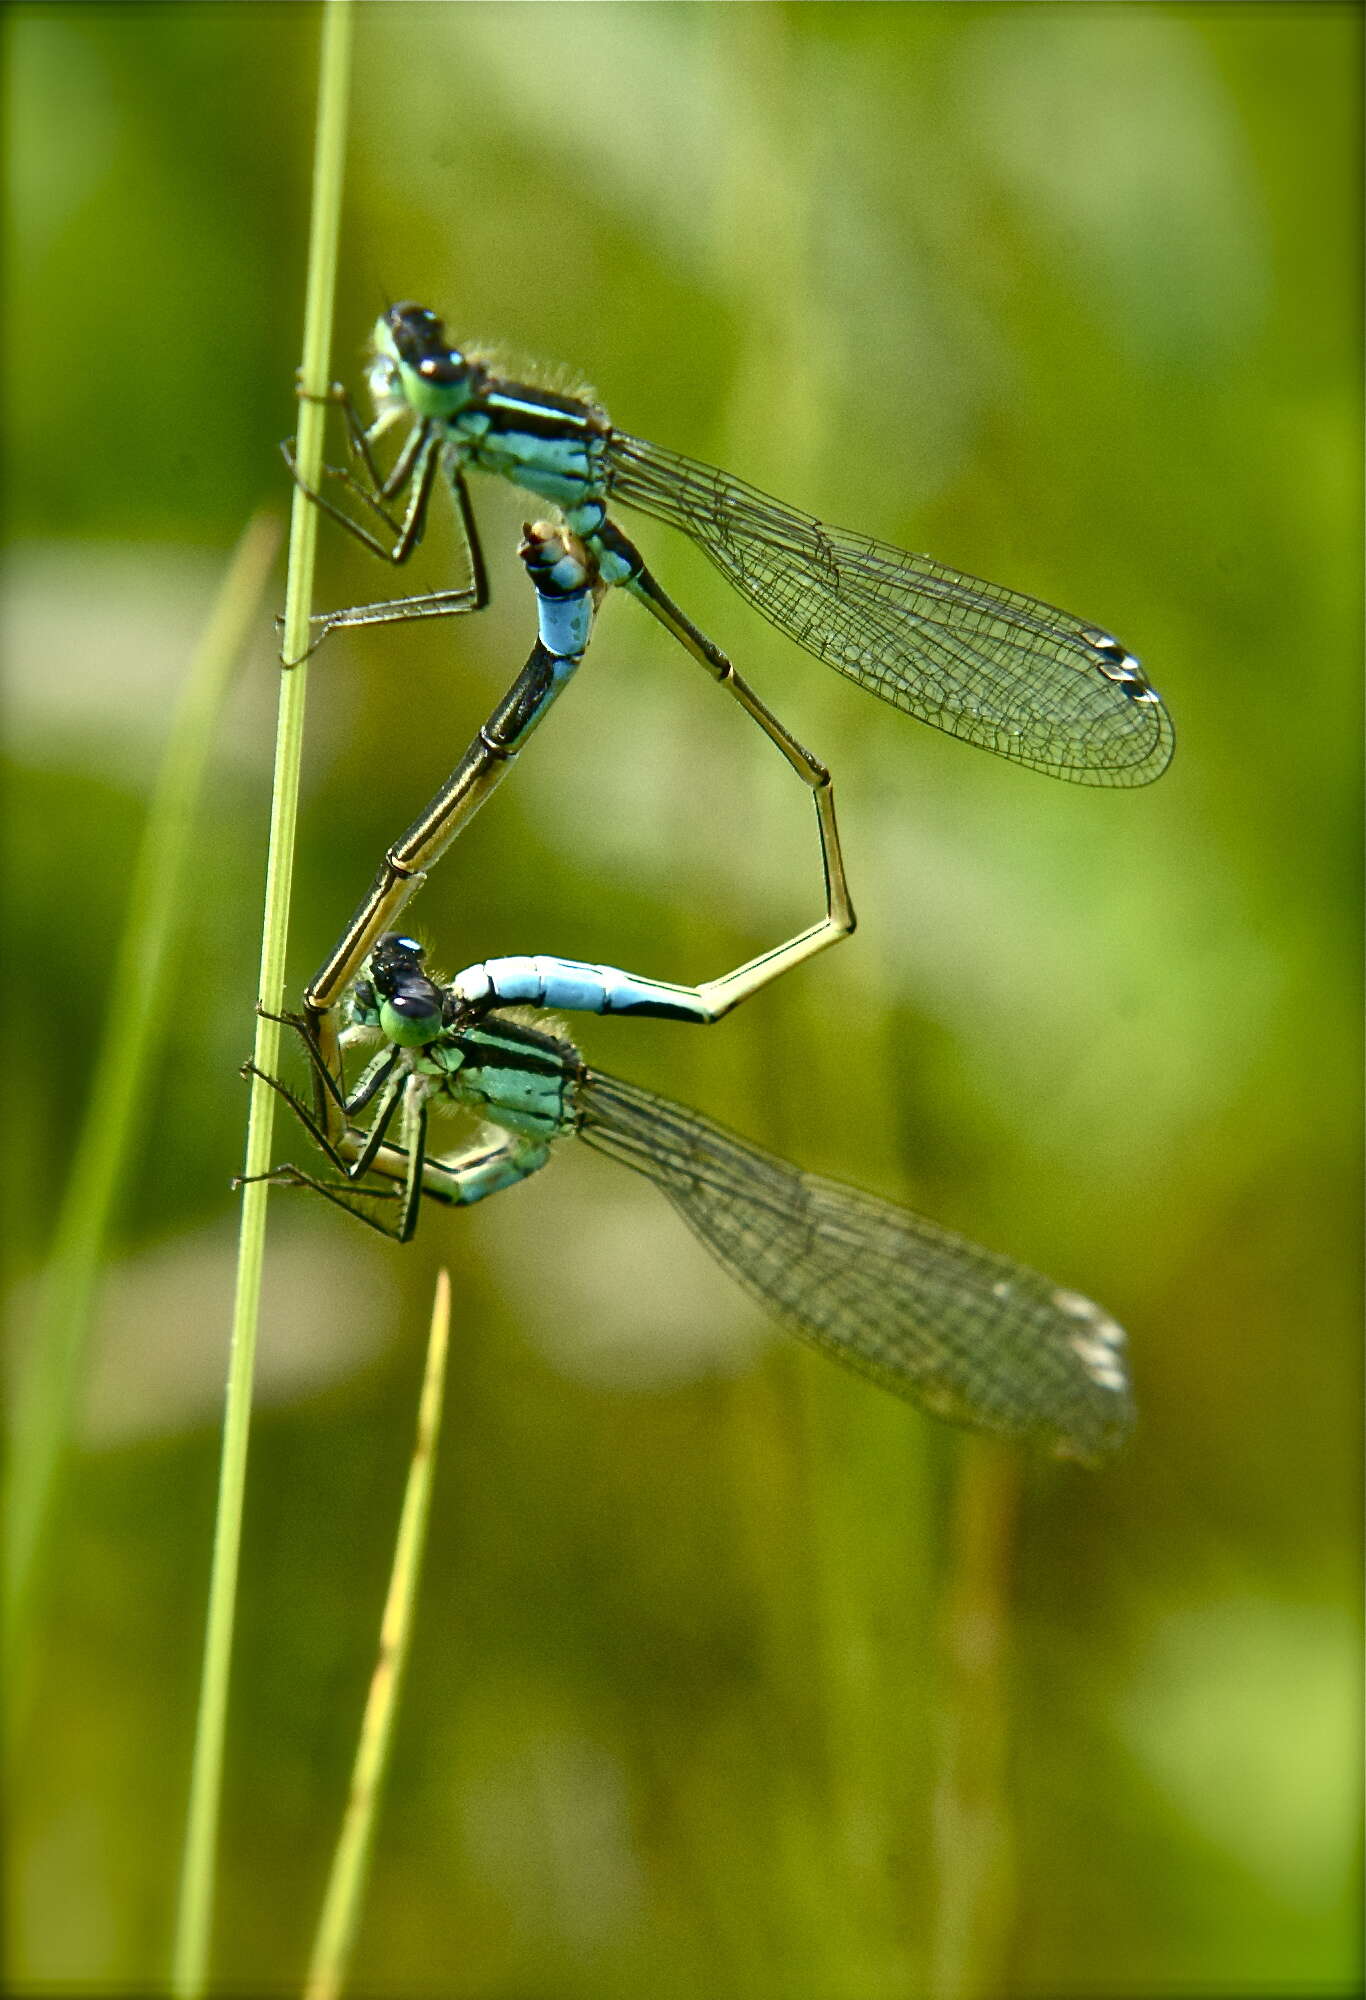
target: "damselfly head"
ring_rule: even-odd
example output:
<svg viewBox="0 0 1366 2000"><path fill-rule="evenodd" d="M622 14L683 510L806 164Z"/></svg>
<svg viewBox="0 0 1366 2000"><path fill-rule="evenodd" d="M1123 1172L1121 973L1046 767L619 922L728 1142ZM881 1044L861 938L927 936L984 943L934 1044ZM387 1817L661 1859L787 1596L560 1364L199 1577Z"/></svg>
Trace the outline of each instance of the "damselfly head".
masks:
<svg viewBox="0 0 1366 2000"><path fill-rule="evenodd" d="M409 301L388 308L375 325L374 355L369 372L369 384L377 409L401 399L420 416L447 418L464 407L475 393L478 370L449 340L442 322L430 309Z"/></svg>
<svg viewBox="0 0 1366 2000"><path fill-rule="evenodd" d="M422 968L423 946L410 937L389 933L378 942L368 961L368 983L375 997L374 1022L390 1040L404 1047L422 1047L436 1038L444 1026L443 992L440 986L428 977Z"/></svg>

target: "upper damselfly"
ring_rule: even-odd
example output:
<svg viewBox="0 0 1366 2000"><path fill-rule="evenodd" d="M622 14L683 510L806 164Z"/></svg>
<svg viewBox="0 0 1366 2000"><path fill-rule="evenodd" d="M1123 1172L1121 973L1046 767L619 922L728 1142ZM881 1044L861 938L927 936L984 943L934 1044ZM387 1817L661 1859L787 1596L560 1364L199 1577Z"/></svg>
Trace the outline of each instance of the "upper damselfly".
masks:
<svg viewBox="0 0 1366 2000"><path fill-rule="evenodd" d="M799 1170L692 1110L588 1067L567 1037L500 1010L520 1006L697 1020L694 992L610 968L544 957L487 961L443 986L427 976L419 943L393 934L380 940L351 992L346 1039L381 1037L381 1048L349 1095L319 1054L308 1016L280 1016L299 1031L336 1114L328 1129L282 1081L246 1067L284 1096L342 1179L329 1182L289 1162L265 1177L278 1184L308 1186L392 1238L411 1239L423 1199L462 1207L502 1191L544 1167L556 1142L571 1135L653 1180L729 1273L787 1328L937 1416L1042 1447L1055 1455L1095 1463L1120 1446L1133 1424L1123 1330L1093 1301L877 1196ZM428 1111L433 1102L474 1112L491 1127L459 1155L441 1158L427 1151ZM369 1128L352 1122L369 1108Z"/></svg>
<svg viewBox="0 0 1366 2000"><path fill-rule="evenodd" d="M467 467L494 473L556 505L594 558L602 583L626 587L716 674L731 670L725 655L673 604L608 512L620 506L637 510L685 531L763 615L810 653L895 706L943 731L1046 774L1091 785L1129 787L1150 783L1167 767L1174 741L1170 719L1136 658L1110 632L1039 601L864 536L825 525L723 472L617 429L594 400L507 378L491 356L452 345L441 320L427 307L404 302L388 309L376 323L368 382L377 415L367 427L340 386L329 394L342 407L365 477L336 472L393 539L388 540L316 491L310 495L378 555L402 564L421 540L433 487L442 479L452 493L468 554L470 581L459 588L343 609L316 620L317 637L338 626L388 622L478 609L488 598L485 571L464 478ZM378 439L406 417L411 425L391 469L383 473L373 453Z"/></svg>

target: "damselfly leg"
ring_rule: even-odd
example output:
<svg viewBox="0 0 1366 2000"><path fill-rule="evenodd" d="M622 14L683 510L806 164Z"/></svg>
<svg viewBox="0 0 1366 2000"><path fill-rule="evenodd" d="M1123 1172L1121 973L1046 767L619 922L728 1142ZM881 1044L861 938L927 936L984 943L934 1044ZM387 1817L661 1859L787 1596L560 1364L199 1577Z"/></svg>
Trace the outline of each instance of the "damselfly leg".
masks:
<svg viewBox="0 0 1366 2000"><path fill-rule="evenodd" d="M420 1200L424 1197L446 1206L468 1205L515 1184L549 1163L550 1147L535 1138L490 1127L490 1135L457 1154L444 1155L437 1175L426 1147L426 1103L414 1112L405 1104L405 1137L400 1145L389 1144L386 1134L344 1123L333 1133L324 1132L295 1093L283 1081L247 1063L242 1074L257 1076L282 1097L342 1178L327 1180L293 1163L284 1163L260 1177L274 1185L308 1187L379 1233L399 1242L409 1242L416 1231ZM306 1025L297 1016L293 1023L307 1038Z"/></svg>
<svg viewBox="0 0 1366 2000"><path fill-rule="evenodd" d="M373 442L393 422L392 416L364 427L347 390L339 383L323 401L342 408L350 449L361 462L364 476L359 478L346 467L324 466L324 475L353 494L388 531L388 543L317 488L308 485L298 474L292 438L280 447L292 477L312 503L380 559L396 567L405 564L423 539L432 491L443 465L439 439L413 428L388 473L382 474L373 454ZM309 658L334 628L402 622L426 616L451 616L481 610L488 604L487 572L465 481L458 466L446 466L447 479L458 520L458 540L471 580L455 588L316 615L310 621L311 641L304 654L282 663L289 669ZM391 512L389 502L406 497L404 511L398 518Z"/></svg>

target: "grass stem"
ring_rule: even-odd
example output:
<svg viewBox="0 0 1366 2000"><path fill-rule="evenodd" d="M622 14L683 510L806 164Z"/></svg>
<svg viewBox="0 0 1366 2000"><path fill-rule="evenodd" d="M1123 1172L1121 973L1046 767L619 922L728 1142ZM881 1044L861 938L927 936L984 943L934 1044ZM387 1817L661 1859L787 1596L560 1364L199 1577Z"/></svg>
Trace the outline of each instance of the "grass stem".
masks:
<svg viewBox="0 0 1366 2000"><path fill-rule="evenodd" d="M305 2000L338 2000L358 1926L376 1816L414 1615L425 1541L443 1399L450 1312L450 1283L445 1269L437 1280L413 1452L396 1541L393 1567L381 1625L379 1649L358 1741L348 1801L321 1912L305 1992Z"/></svg>
<svg viewBox="0 0 1366 2000"><path fill-rule="evenodd" d="M149 1075L165 1017L178 909L182 907L194 824L231 675L258 613L280 542L279 522L264 512L250 521L236 548L184 680L134 864L126 917L113 969L104 1028L70 1174L63 1192L28 1359L15 1396L6 1464L3 1606L7 1731L11 1744L20 1713L44 1549L76 1418L103 1258L138 1134Z"/></svg>
<svg viewBox="0 0 1366 2000"><path fill-rule="evenodd" d="M944 2000L979 2000L1003 1990L1014 1907L1013 1846L1008 1784L1009 1615L1021 1473L1018 1452L990 1438L966 1438L958 1455L952 1559L942 1610L940 1635L942 1676L940 1766L934 1804L936 1890L931 1942L930 1990Z"/></svg>
<svg viewBox="0 0 1366 2000"><path fill-rule="evenodd" d="M204 1992L209 1960L226 1719L265 1234L267 1185L250 1179L242 1198L238 1263L205 1644L173 1957L172 1990L184 2000ZM328 0L323 10L309 255L300 387L308 397L327 392L344 163L352 21L351 0ZM282 997L308 668L301 666L281 676L259 991L261 1005L279 1012ZM283 656L301 660L308 648L317 512L296 487L291 520ZM274 1095L257 1080L250 1094L244 1176L261 1175L270 1167ZM321 401L300 402L297 451L300 477L312 486L319 481L326 410ZM278 1064L279 1024L258 1017L254 1054L257 1067L273 1074Z"/></svg>

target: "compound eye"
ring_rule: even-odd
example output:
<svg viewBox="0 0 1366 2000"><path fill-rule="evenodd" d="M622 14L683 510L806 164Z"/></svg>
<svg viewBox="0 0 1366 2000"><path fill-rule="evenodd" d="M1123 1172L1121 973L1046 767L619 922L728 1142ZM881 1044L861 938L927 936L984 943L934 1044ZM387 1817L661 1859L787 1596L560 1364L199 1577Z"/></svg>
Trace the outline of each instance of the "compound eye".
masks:
<svg viewBox="0 0 1366 2000"><path fill-rule="evenodd" d="M434 1022L440 1019L440 1008L427 993L397 993L388 1000L389 1009L404 1019L415 1024Z"/></svg>
<svg viewBox="0 0 1366 2000"><path fill-rule="evenodd" d="M464 382L467 372L463 357L455 349L444 355L426 357L418 365L418 372L424 381L441 387L456 387Z"/></svg>
<svg viewBox="0 0 1366 2000"><path fill-rule="evenodd" d="M386 998L379 1011L379 1026L392 1042L404 1047L423 1047L437 1038L441 1030L441 997L436 988L426 992L400 992Z"/></svg>

